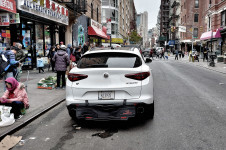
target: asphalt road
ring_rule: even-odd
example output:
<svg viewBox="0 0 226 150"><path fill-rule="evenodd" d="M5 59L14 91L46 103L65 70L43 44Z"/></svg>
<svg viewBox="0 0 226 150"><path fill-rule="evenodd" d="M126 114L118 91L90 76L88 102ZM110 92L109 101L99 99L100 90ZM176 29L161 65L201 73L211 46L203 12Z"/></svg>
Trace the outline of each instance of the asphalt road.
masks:
<svg viewBox="0 0 226 150"><path fill-rule="evenodd" d="M226 76L203 68L171 60L169 61L154 60L150 65L153 70L152 74L154 78L155 116L153 120L148 120L144 121L138 120L126 122L86 122L80 127L69 117L64 103L58 106L54 109L27 126L13 135L22 135L24 141L17 145L13 150L50 150L70 150L74 149L79 150L148 150L152 149L157 150L221 150L226 149Z"/></svg>

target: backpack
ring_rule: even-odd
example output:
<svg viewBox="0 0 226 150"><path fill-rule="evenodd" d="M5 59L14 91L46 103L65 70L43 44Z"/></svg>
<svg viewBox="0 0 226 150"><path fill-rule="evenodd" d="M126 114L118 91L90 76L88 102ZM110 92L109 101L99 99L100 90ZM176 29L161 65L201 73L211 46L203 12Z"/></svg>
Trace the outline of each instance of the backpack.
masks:
<svg viewBox="0 0 226 150"><path fill-rule="evenodd" d="M10 65L9 61L5 55L5 52L1 52L0 55L0 65L1 63L0 68L0 78L1 78L6 74L8 69L9 69Z"/></svg>

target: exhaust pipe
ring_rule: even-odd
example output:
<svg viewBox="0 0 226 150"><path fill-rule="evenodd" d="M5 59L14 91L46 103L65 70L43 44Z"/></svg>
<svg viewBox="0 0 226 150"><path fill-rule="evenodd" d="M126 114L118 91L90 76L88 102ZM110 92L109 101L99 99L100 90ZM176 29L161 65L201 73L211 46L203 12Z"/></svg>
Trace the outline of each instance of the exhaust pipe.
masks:
<svg viewBox="0 0 226 150"><path fill-rule="evenodd" d="M138 107L137 109L137 113L141 113L140 114L144 113L144 108L142 107Z"/></svg>

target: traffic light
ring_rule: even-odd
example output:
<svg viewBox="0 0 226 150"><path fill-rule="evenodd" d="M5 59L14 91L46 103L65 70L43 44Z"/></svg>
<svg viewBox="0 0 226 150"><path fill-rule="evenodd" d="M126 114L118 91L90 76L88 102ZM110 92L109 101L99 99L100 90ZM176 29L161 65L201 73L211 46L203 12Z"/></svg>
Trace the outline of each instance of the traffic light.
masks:
<svg viewBox="0 0 226 150"><path fill-rule="evenodd" d="M200 26L200 32L204 31L203 30L203 26Z"/></svg>

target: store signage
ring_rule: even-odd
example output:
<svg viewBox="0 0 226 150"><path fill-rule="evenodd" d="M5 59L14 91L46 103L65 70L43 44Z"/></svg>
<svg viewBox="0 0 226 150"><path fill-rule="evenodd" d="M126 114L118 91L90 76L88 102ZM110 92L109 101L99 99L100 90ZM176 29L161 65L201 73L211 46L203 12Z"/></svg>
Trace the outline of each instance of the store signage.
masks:
<svg viewBox="0 0 226 150"><path fill-rule="evenodd" d="M16 14L9 14L10 22L10 24L19 24L20 22L20 18L19 13L14 13Z"/></svg>
<svg viewBox="0 0 226 150"><path fill-rule="evenodd" d="M9 14L7 13L0 13L0 26L9 26L10 22L9 21Z"/></svg>
<svg viewBox="0 0 226 150"><path fill-rule="evenodd" d="M16 13L16 1L14 0L0 0L0 9L1 9L14 13Z"/></svg>
<svg viewBox="0 0 226 150"><path fill-rule="evenodd" d="M111 19L107 19L107 34L110 35L111 35Z"/></svg>
<svg viewBox="0 0 226 150"><path fill-rule="evenodd" d="M179 26L179 32L186 32L186 26Z"/></svg>
<svg viewBox="0 0 226 150"><path fill-rule="evenodd" d="M101 30L102 30L102 25L94 20L92 18L91 20L91 27L95 27Z"/></svg>
<svg viewBox="0 0 226 150"><path fill-rule="evenodd" d="M38 1L30 0L17 0L18 2L17 8L22 11L36 15L53 21L64 24L64 25L68 25L69 20L68 17L69 13L67 8L51 0L42 0Z"/></svg>

